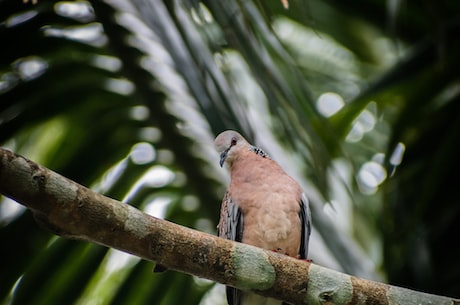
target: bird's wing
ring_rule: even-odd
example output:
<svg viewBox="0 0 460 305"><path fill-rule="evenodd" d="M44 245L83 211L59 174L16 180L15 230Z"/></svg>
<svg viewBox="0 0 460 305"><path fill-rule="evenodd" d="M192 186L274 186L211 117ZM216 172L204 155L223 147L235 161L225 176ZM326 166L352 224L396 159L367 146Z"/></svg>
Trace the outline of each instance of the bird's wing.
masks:
<svg viewBox="0 0 460 305"><path fill-rule="evenodd" d="M243 216L241 210L238 205L234 203L229 192L227 191L223 199L221 209L220 219L218 227L218 236L231 240L241 242L243 237ZM241 304L241 291L232 287L227 286L226 289L227 300L229 305L237 305Z"/></svg>
<svg viewBox="0 0 460 305"><path fill-rule="evenodd" d="M299 259L306 259L308 254L309 240L311 232L311 215L308 200L303 192L300 202L300 209L299 216L301 220L302 229L301 234L301 244L299 254Z"/></svg>
<svg viewBox="0 0 460 305"><path fill-rule="evenodd" d="M240 209L238 205L234 203L231 197L229 192L227 191L222 202L220 219L218 227L218 236L231 240L241 242L243 235L243 216Z"/></svg>

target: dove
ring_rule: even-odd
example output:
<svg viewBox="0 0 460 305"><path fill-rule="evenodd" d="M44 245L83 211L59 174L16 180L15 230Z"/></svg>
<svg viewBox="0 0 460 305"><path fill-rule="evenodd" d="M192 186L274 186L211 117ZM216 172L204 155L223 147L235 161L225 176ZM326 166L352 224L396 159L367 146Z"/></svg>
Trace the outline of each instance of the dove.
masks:
<svg viewBox="0 0 460 305"><path fill-rule="evenodd" d="M277 162L272 159L263 150L252 145L238 132L232 130L228 130L219 134L213 143L220 156L220 166L226 166L230 173L230 181L222 202L219 223L217 227L218 236L231 240L244 243L290 256L301 259L307 258L311 226L311 216L307 198L299 184L285 172ZM227 300L229 305L249 305L288 304L274 299L268 298L227 286L226 291Z"/></svg>

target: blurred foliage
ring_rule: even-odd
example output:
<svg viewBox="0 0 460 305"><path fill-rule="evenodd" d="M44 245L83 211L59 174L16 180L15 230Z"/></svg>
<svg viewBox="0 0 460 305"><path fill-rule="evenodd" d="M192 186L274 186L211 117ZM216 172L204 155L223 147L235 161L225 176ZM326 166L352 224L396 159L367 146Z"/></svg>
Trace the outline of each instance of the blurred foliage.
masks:
<svg viewBox="0 0 460 305"><path fill-rule="evenodd" d="M434 1L291 0L287 10L279 1L105 1L40 1L35 4L12 0L0 0L0 142L4 146L101 193L136 206L146 212L198 230L214 233L226 178L211 144L214 136L223 129L236 129L267 151L303 185L311 202L314 227L310 257L317 263L348 273L439 294L460 297L460 268L456 260L460 253L455 236L460 207L455 185L459 171L460 99L459 65L460 3L454 0ZM224 304L224 292L221 285L175 272L152 274L153 264L101 246L58 238L38 228L30 212L4 197L0 202L0 239L2 243L0 295L3 304Z"/></svg>

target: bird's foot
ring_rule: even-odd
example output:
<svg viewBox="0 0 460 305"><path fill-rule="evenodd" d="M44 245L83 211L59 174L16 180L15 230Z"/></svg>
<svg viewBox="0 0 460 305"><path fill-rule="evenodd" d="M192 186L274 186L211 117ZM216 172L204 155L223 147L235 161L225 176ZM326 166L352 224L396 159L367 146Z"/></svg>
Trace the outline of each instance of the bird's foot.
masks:
<svg viewBox="0 0 460 305"><path fill-rule="evenodd" d="M290 256L288 252L283 252L283 249L279 248L275 248L277 249L272 249L271 251L282 254L289 256Z"/></svg>
<svg viewBox="0 0 460 305"><path fill-rule="evenodd" d="M302 261L308 262L309 263L313 263L313 260L311 259L306 259L300 258L299 254L297 257L297 259L298 259Z"/></svg>

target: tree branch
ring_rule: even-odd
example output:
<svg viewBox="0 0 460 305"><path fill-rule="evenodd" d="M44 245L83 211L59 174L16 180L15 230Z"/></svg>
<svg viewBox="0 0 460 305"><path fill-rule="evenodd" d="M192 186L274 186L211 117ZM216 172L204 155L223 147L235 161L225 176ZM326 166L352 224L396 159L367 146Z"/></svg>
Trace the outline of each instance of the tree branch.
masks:
<svg viewBox="0 0 460 305"><path fill-rule="evenodd" d="M0 192L31 209L38 222L58 235L69 238L85 240L121 250L151 261L155 261L171 269L205 278L228 285L297 304L460 304L460 300L418 292L358 278L309 263L240 243L233 242L152 217L127 204L105 197L5 149L0 148Z"/></svg>

